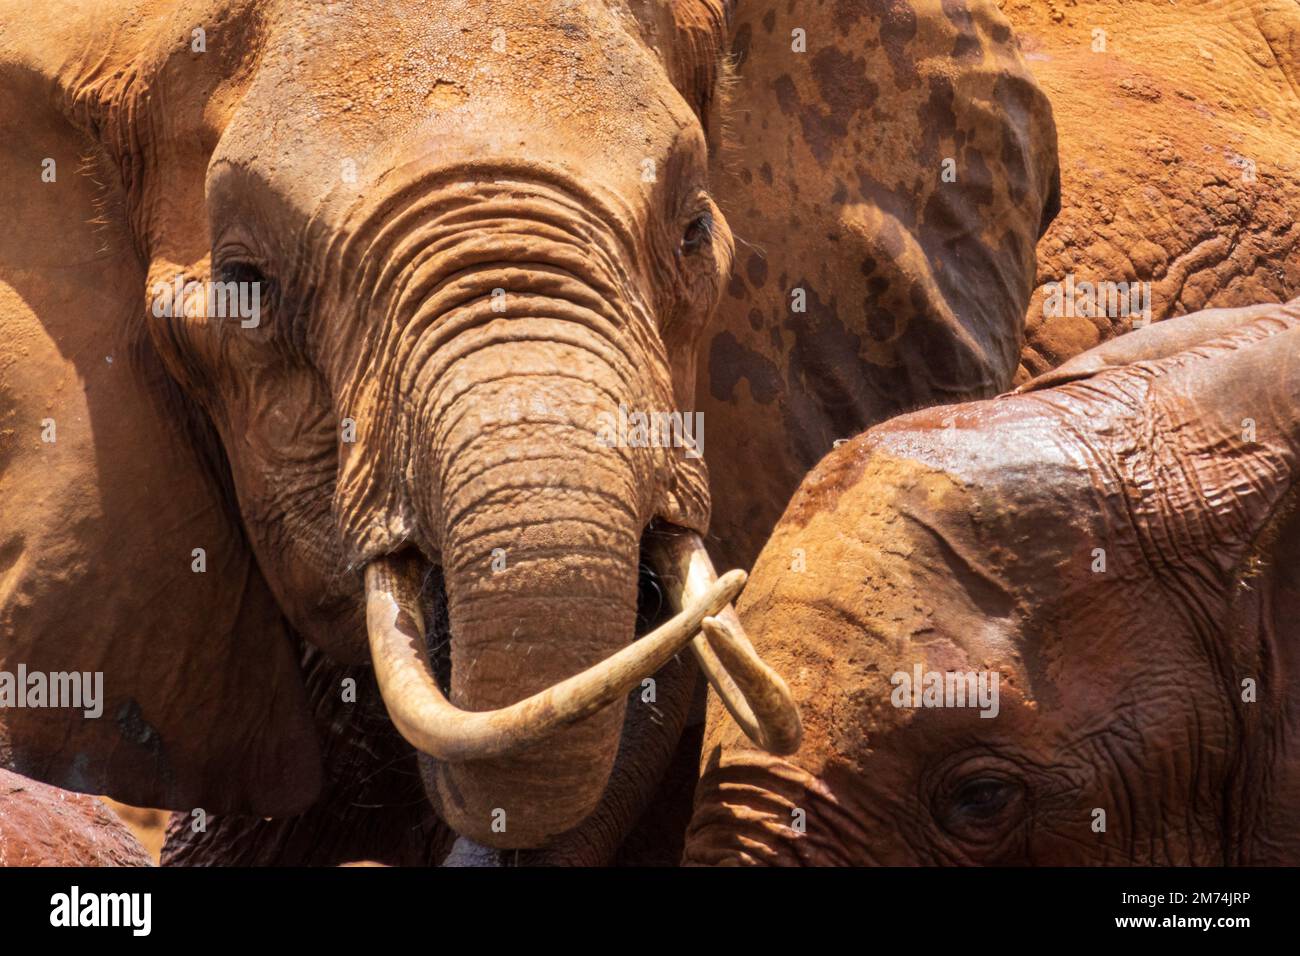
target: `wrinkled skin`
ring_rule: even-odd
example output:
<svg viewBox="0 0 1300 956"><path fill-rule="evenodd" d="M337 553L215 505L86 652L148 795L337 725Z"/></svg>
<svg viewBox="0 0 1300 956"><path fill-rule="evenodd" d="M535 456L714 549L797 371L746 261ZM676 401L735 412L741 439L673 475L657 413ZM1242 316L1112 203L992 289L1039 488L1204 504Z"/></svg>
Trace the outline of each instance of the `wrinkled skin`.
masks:
<svg viewBox="0 0 1300 956"><path fill-rule="evenodd" d="M767 114L770 96L828 97L829 114L784 108L722 148L720 53L743 40L747 18L727 37L724 10L710 3L461 4L432 16L428 4L184 2L170 6L124 1L106 31L104 11L3 11L0 60L7 230L0 242L4 438L0 492L31 507L1 523L0 665L105 671L105 720L12 711L0 726L0 757L29 775L136 804L206 810L245 859L438 858L449 827L478 841L577 863L607 861L651 802L672 760L694 696L694 668L675 661L658 676L664 692L653 709L613 705L526 754L487 762L418 765L435 813L370 821L409 797L411 751L395 739L357 740L358 726L382 736L373 685L357 679L366 700L344 705L341 684L365 658L359 571L371 559L414 550L446 580L426 609L450 619L440 661L454 704L473 710L506 705L604 658L633 638L641 533L652 520L704 533L711 509L703 463L675 449L608 447L597 432L601 412L692 408L697 380L708 379L706 456L730 464L711 483L726 511L711 542L724 559L750 559L797 479L830 442L904 406L994 392L1009 382L1033 270L1033 241L1053 210L1055 159L1050 113L1016 57L1013 38L990 4L859 5L848 31L812 28L806 55L750 44L732 100L739 118ZM752 337L752 311L777 282L743 305L730 231L708 188L716 177L749 242L769 250L772 277L810 276L806 248L788 262L774 237L832 229L840 263L817 251L798 325L762 332L763 350L778 342L794 413L756 407L734 383L752 373L714 360L727 341L701 333L729 275L733 290L719 322ZM150 291L179 277L263 283L260 324L154 312ZM803 139L796 159L818 164L801 197L789 168L751 201L744 187L769 185L733 162L765 140ZM423 834L417 849L312 841L313 822L343 819L358 832ZM892 310L898 328L820 381L842 340ZM777 485L751 488L753 453L798 451ZM358 761L373 751L399 767L352 786ZM863 44L880 81L825 44ZM934 110L931 139L917 142L917 109ZM941 184L939 161L952 152L958 182ZM762 438L741 455L736 439L761 427ZM57 422L57 443L38 440L44 419ZM57 160L57 180L40 182L43 158ZM491 829L498 807L509 813L506 834ZM206 52L191 48L196 24L206 29ZM1003 231L974 238L987 217Z"/></svg>
<svg viewBox="0 0 1300 956"><path fill-rule="evenodd" d="M1300 304L1197 313L1130 334L1084 355L1014 395L902 416L828 455L802 486L757 564L740 612L760 652L789 675L805 721L804 747L787 761L755 753L712 710L704 746L701 783L685 856L690 863L787 864L1294 864L1300 860L1300 748L1295 731L1300 708L1300 591ZM895 707L893 674L995 670L1000 676L997 716L982 718L977 707Z"/></svg>
<svg viewBox="0 0 1300 956"><path fill-rule="evenodd" d="M715 192L737 239L736 263L701 355L697 399L708 426L705 451L715 492L710 544L728 563L749 568L802 478L834 445L893 415L927 405L993 396L1010 386L1022 348L1024 308L1034 284L1036 242L1058 207L1056 138L1050 106L1024 65L1008 22L991 2L873 0L853 3L744 3L738 7L731 46L737 71L722 147L714 161ZM806 33L806 53L791 52L794 29ZM806 311L795 312L797 289Z"/></svg>
<svg viewBox="0 0 1300 956"><path fill-rule="evenodd" d="M1300 125L1300 7L1293 3L1226 0L1042 2L1038 0L1007 0L1001 7L1018 34L1026 64L1051 100L1060 139L1062 210L1038 247L1038 284L1027 314L1027 341L1017 382L1045 372L1082 351L1134 327L1130 316L1044 315L1045 285L1073 273L1078 281L1149 281L1153 320L1208 309L1287 301L1300 294L1300 234L1293 225L1300 194L1296 165ZM1105 52L1093 51L1095 30L1105 31Z"/></svg>
<svg viewBox="0 0 1300 956"><path fill-rule="evenodd" d="M88 722L64 713L5 712L0 747L6 763L47 780L145 805L274 816L303 811L321 791L320 749L294 646L300 636L343 663L366 659L359 569L369 560L409 548L445 571L452 701L472 711L510 703L604 658L633 639L641 530L653 519L704 533L709 511L704 464L675 448L613 447L599 440L600 413L691 407L696 339L729 267L730 233L708 195L705 129L721 26L708 4L516 6L467 2L431 18L427 3L140 3L104 10L4 10L0 53L5 141L4 207L14 212L3 242L4 497L28 507L5 515L1 664L105 671L106 719ZM441 816L461 833L510 845L536 845L580 822L600 801L619 749L625 706L609 707L519 758L422 767ZM176 277L262 283L262 311L256 328L202 315L191 296L182 315L158 315L153 292ZM496 807L508 810L508 834L489 830ZM41 183L42 158L57 161L56 181ZM44 419L57 423L57 441L39 440ZM194 26L206 28L206 52L192 49ZM493 574L494 550L504 549L506 570ZM194 548L204 549L207 571L195 573Z"/></svg>
<svg viewBox="0 0 1300 956"><path fill-rule="evenodd" d="M98 799L86 795L70 793L0 769L0 867L61 866L151 866L152 862L146 851L117 816Z"/></svg>

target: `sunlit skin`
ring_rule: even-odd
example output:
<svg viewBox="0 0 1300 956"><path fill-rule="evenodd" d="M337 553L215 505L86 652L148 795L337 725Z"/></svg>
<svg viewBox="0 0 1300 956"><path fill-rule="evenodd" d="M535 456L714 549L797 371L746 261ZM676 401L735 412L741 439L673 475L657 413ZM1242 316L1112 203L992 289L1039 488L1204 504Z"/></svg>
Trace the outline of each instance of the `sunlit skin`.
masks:
<svg viewBox="0 0 1300 956"><path fill-rule="evenodd" d="M152 862L147 852L110 808L95 797L69 793L0 769L0 867L149 866Z"/></svg>

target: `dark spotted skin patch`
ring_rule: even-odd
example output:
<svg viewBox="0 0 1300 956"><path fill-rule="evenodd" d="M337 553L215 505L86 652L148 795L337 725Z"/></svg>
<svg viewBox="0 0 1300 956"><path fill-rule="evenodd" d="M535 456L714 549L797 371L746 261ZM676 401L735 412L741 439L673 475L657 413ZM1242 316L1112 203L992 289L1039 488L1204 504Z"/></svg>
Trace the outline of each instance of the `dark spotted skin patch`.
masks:
<svg viewBox="0 0 1300 956"><path fill-rule="evenodd" d="M878 15L880 19L878 31L879 39L887 54L897 86L904 89L908 88L916 81L917 75L915 63L908 49L917 32L917 19L915 11L906 0L889 0Z"/></svg>
<svg viewBox="0 0 1300 956"><path fill-rule="evenodd" d="M752 27L747 23L741 25L734 33L731 49L734 65L737 69L742 68L747 60L751 41Z"/></svg>
<svg viewBox="0 0 1300 956"><path fill-rule="evenodd" d="M708 457L714 500L712 535L732 549L722 556L743 564L752 558L801 477L838 439L850 437L886 417L922 405L983 397L1008 386L1015 369L1025 308L1035 279L1033 248L1057 168L1049 104L1020 61L1017 46L993 0L842 0L810 5L763 1L738 6L735 32L745 56L733 94L740 107L729 122L732 139L715 170L715 191L739 245L733 273L711 332L697 392L712 429ZM725 496L761 475L764 500L744 506ZM807 52L791 51L791 29L806 30ZM806 312L792 312L792 290L803 288ZM942 180L946 158L956 165L957 182Z"/></svg>
<svg viewBox="0 0 1300 956"><path fill-rule="evenodd" d="M741 380L747 381L755 401L762 405L770 405L780 390L779 375L775 365L763 355L742 345L731 332L723 332L713 338L709 358L710 390L714 398L723 401L729 401L733 398L736 387Z"/></svg>

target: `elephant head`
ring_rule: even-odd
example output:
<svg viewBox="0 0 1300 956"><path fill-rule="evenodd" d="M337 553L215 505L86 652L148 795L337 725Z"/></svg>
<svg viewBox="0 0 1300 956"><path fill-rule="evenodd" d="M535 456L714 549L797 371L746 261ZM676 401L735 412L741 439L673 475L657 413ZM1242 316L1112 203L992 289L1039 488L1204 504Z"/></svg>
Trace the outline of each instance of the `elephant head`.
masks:
<svg viewBox="0 0 1300 956"><path fill-rule="evenodd" d="M44 671L103 671L104 718L9 709L0 714L0 759L25 774L139 804L275 815L302 809L317 791L319 757L288 635L296 633L344 662L371 658L394 725L424 753L430 796L456 831L499 846L534 846L581 821L598 801L615 757L628 692L693 638L703 615L722 613L744 574L716 578L699 541L710 520L706 468L691 442L652 440L623 421L691 407L697 340L731 265L732 237L708 190L708 156L726 12L710 2L541 4L188 0L173 5L137 0L113 11L5 9L0 36L3 207L12 212L0 246L4 432L0 480L7 506L0 532L0 663ZM681 614L655 635L633 642L642 534L653 521L670 531L659 560ZM433 677L423 641L434 567L441 567L451 639ZM713 680L743 695L715 665Z"/></svg>
<svg viewBox="0 0 1300 956"><path fill-rule="evenodd" d="M1296 861L1300 752L1293 730L1300 699L1300 510L1300 299L1288 305L1199 313L1126 335L999 399L916 412L881 425L828 456L801 486L756 567L740 613L761 654L788 675L806 725L804 748L789 760L756 753L711 714L686 858L694 863L802 864L1273 864Z"/></svg>

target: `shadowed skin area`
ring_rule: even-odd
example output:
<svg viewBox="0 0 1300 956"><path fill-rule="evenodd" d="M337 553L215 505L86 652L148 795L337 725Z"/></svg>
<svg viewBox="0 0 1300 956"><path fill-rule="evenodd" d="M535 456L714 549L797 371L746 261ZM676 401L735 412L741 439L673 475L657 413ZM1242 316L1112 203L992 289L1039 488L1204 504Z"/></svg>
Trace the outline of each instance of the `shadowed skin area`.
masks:
<svg viewBox="0 0 1300 956"><path fill-rule="evenodd" d="M1300 300L1285 306L1198 313L1121 337L1017 392L988 401L924 410L876 427L829 455L802 484L764 551L738 610L759 652L787 675L804 717L805 737L800 753L782 760L756 752L711 708L685 860L697 864L856 865L869 864L1293 864L1300 860L1300 751L1296 733L1300 710L1300 523L1296 487L1300 458ZM894 674L995 671L1000 681L997 715L986 719L977 707L896 707Z"/></svg>
<svg viewBox="0 0 1300 956"><path fill-rule="evenodd" d="M24 867L153 866L149 855L113 811L95 797L67 792L0 769L0 867Z"/></svg>
<svg viewBox="0 0 1300 956"><path fill-rule="evenodd" d="M707 424L705 451L715 492L710 544L731 564L750 566L800 480L834 445L895 414L932 404L993 396L1010 386L1021 350L1024 312L1035 278L1035 244L1058 204L1056 138L1050 105L1024 66L1011 27L993 3L958 0L874 0L812 4L763 3L739 5L731 45L737 77L713 170L714 187L736 238L736 260L700 361L697 396Z"/></svg>
<svg viewBox="0 0 1300 956"><path fill-rule="evenodd" d="M321 797L303 814L270 819L237 815L206 815L200 829L190 815L173 814L160 861L167 866L330 866L363 860L394 866L444 866L456 835L438 816L426 798L416 755L391 726L368 667L339 664L309 645L302 646L301 667L322 745L324 779ZM676 865L680 859L697 773L703 710L678 747L677 735L652 733L683 719L692 701L696 673L688 658L678 657L656 675L658 698L653 708L638 709L639 691L628 701L631 710L612 777L597 811L580 825L539 850L500 851L483 848L476 864L525 866ZM667 612L652 592L644 601L638 630L652 628ZM436 660L438 643L447 641L445 612L433 622L431 644ZM346 704L336 690L347 678L357 681L357 703Z"/></svg>
<svg viewBox="0 0 1300 956"><path fill-rule="evenodd" d="M1026 345L1017 382L1039 375L1075 355L1133 327L1130 315L1044 314L1045 285L1073 275L1078 282L1149 282L1153 320L1209 309L1288 301L1300 293L1300 234L1294 224L1300 189L1295 163L1300 132L1300 8L1296 4L1229 0L1181 0L1177 4L1087 0L1069 4L1010 0L1001 5L1016 32L1025 62L1053 105L1061 158L1062 210L1039 244L1037 287L1026 316Z"/></svg>

